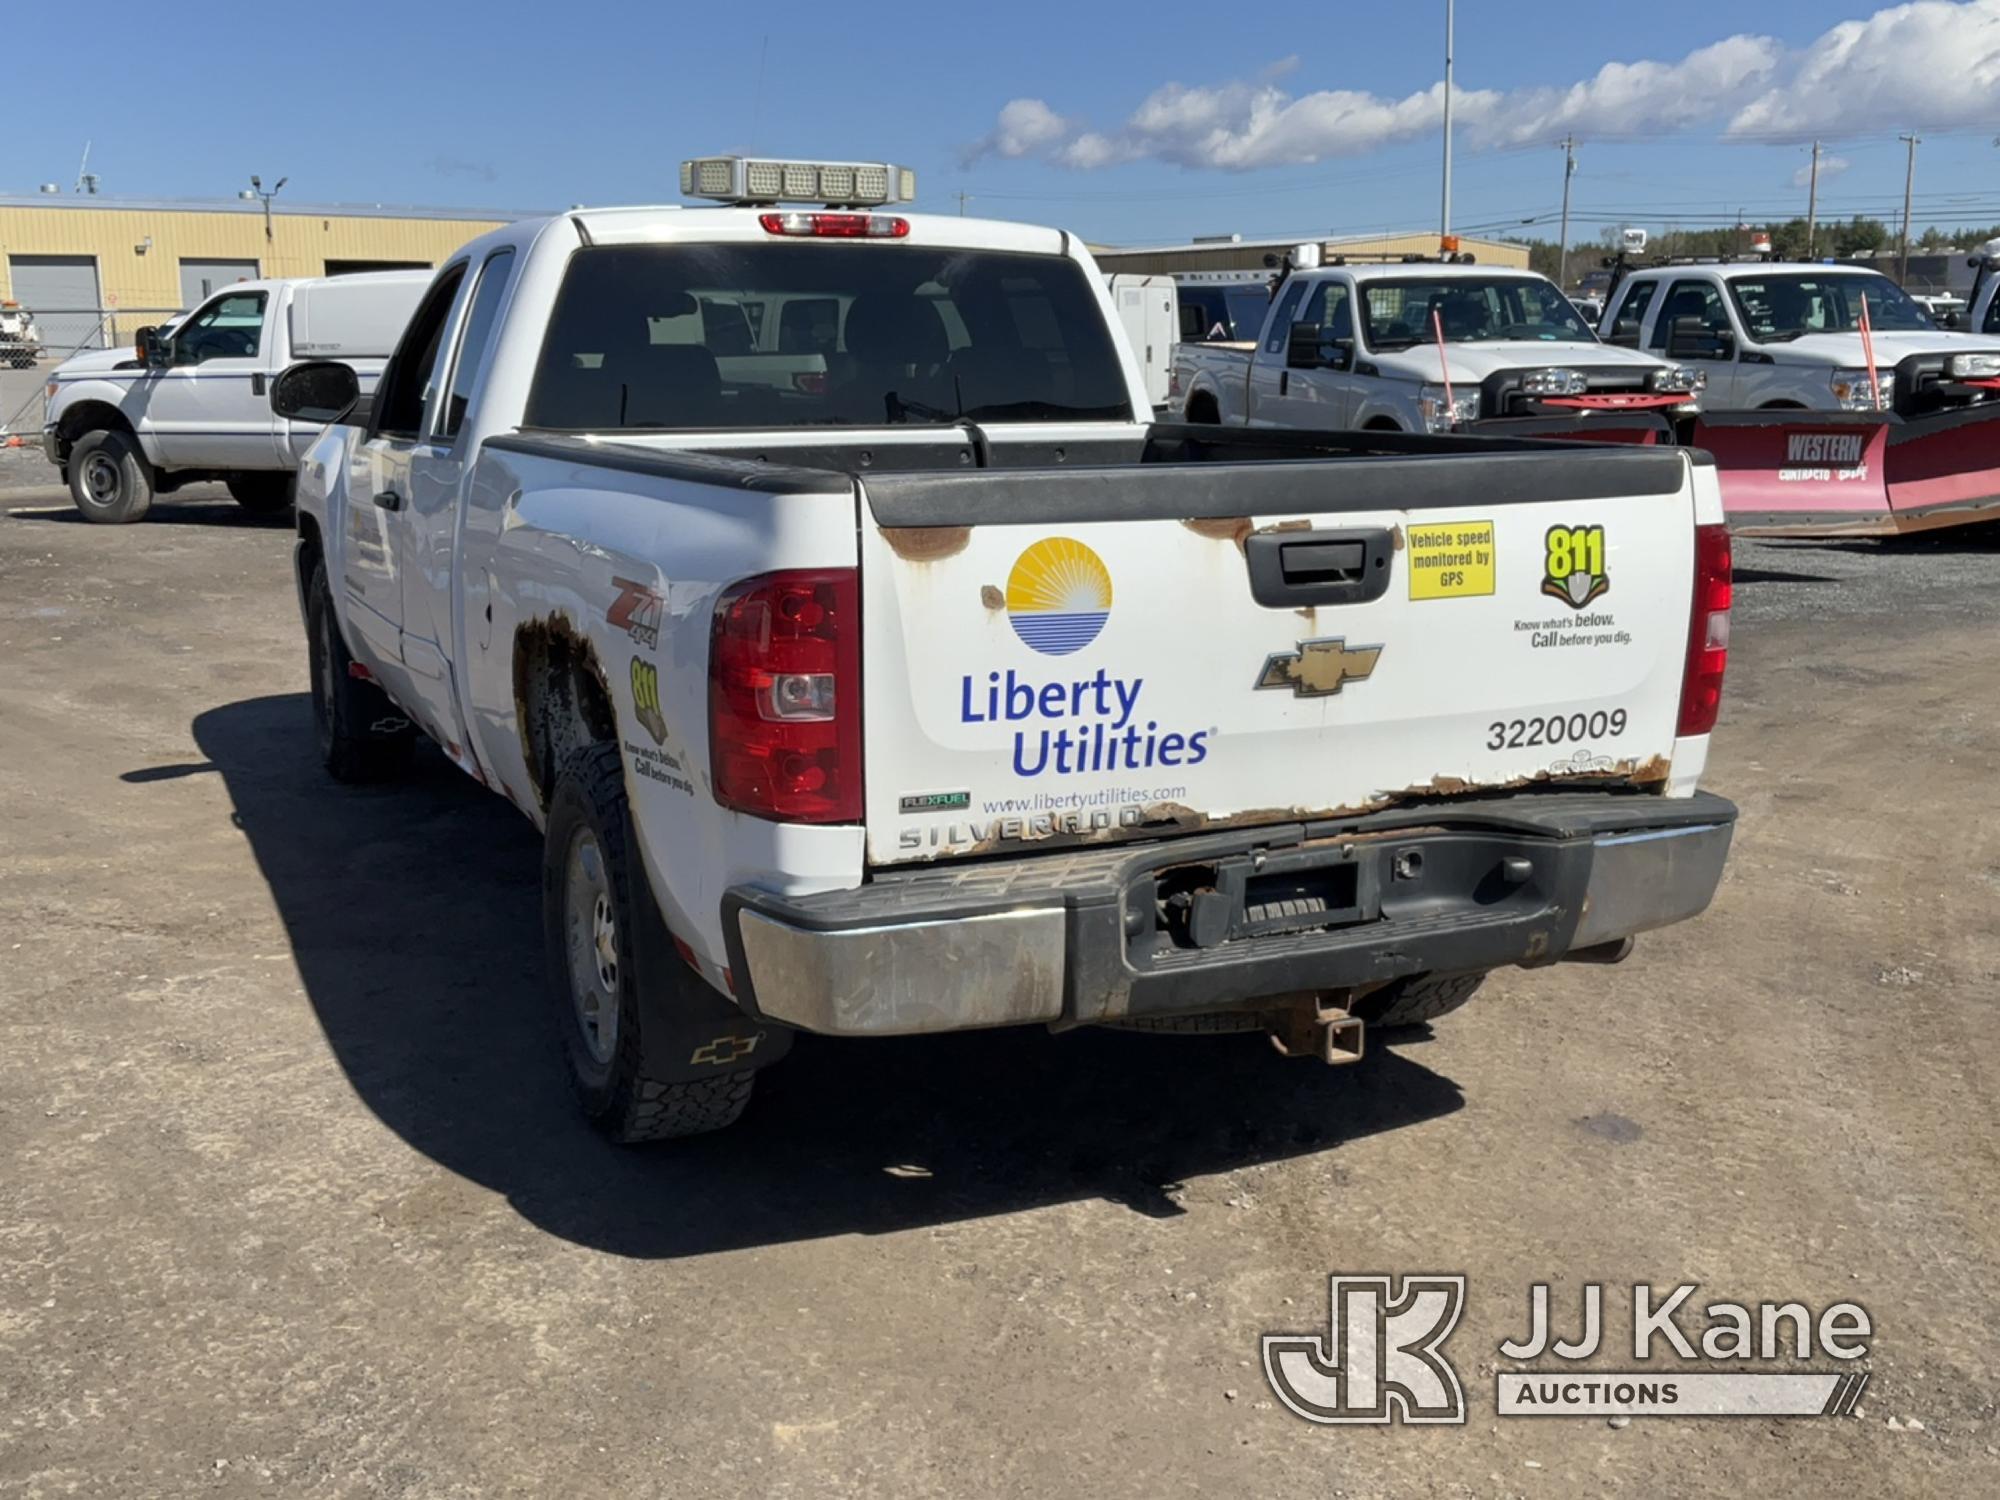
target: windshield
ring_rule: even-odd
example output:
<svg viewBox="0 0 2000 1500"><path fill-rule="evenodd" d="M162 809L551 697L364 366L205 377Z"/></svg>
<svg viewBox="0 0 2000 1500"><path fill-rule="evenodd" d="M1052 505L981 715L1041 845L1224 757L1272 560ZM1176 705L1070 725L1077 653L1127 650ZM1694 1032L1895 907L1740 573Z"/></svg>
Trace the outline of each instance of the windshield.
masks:
<svg viewBox="0 0 2000 1500"><path fill-rule="evenodd" d="M1062 257L923 247L813 243L594 247L574 254L555 307L526 412L527 425L562 430L725 428L1056 420L1131 420L1132 410L1123 367L1093 287L1077 264Z"/></svg>
<svg viewBox="0 0 2000 1500"><path fill-rule="evenodd" d="M1555 284L1540 279L1466 276L1449 278L1433 277L1362 282L1364 331L1368 346L1375 350L1393 350L1436 339L1435 311L1445 340L1454 343L1506 340L1531 340L1596 343L1596 337Z"/></svg>
<svg viewBox="0 0 2000 1500"><path fill-rule="evenodd" d="M1872 329L1878 331L1914 331L1935 329L1936 323L1923 307L1887 277L1878 274L1838 275L1805 273L1730 280L1729 287L1749 337L1758 342L1783 342L1809 334L1858 332L1862 300L1865 295Z"/></svg>

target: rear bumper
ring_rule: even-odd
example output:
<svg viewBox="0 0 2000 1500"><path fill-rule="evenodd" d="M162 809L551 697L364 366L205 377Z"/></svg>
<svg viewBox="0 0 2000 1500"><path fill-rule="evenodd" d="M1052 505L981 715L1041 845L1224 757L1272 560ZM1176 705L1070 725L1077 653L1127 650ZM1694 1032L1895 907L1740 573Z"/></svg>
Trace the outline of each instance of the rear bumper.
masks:
<svg viewBox="0 0 2000 1500"><path fill-rule="evenodd" d="M1722 873L1737 811L1708 793L1684 799L1596 793L1523 795L1421 806L1333 823L1293 824L1113 848L1063 851L885 876L861 888L789 899L742 887L726 895L722 914L739 1004L764 1020L835 1035L893 1035L1029 1023L1075 1024L1218 1009L1268 996L1371 984L1410 974L1538 965L1697 915L1708 905Z"/></svg>

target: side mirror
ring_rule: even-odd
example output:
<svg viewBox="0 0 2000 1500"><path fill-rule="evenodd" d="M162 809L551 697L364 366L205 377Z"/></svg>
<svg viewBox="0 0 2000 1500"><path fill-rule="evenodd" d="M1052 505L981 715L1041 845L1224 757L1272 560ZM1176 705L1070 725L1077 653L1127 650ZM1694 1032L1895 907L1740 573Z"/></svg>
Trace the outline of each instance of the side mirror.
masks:
<svg viewBox="0 0 2000 1500"><path fill-rule="evenodd" d="M1727 360L1733 358L1735 350L1734 334L1727 330L1713 330L1698 316L1684 316L1673 320L1666 353L1670 359Z"/></svg>
<svg viewBox="0 0 2000 1500"><path fill-rule="evenodd" d="M289 419L324 424L341 421L356 407L360 398L359 376L351 366L335 361L318 360L295 364L281 373L271 385L270 404L275 414Z"/></svg>
<svg viewBox="0 0 2000 1500"><path fill-rule="evenodd" d="M1954 309L1946 312L1943 317L1942 324L1947 330L1962 330L1966 325L1966 318L1962 311Z"/></svg>
<svg viewBox="0 0 2000 1500"><path fill-rule="evenodd" d="M172 351L171 340L162 336L160 329L152 324L137 330L135 337L135 349L139 360L149 368L159 369L168 367L171 363Z"/></svg>
<svg viewBox="0 0 2000 1500"><path fill-rule="evenodd" d="M1293 369L1314 369L1324 367L1322 331L1318 323L1297 322L1292 325L1288 334L1286 366Z"/></svg>

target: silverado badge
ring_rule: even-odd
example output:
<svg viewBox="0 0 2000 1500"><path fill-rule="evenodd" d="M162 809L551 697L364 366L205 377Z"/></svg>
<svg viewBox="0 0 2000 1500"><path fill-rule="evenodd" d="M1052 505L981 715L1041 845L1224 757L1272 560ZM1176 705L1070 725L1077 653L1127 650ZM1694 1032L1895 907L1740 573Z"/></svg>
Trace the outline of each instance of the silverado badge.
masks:
<svg viewBox="0 0 2000 1500"><path fill-rule="evenodd" d="M1366 680L1372 673L1384 647L1376 645L1349 648L1342 637L1299 642L1296 652L1269 655L1254 686L1259 689L1289 687L1296 697L1314 697L1338 694L1346 682Z"/></svg>

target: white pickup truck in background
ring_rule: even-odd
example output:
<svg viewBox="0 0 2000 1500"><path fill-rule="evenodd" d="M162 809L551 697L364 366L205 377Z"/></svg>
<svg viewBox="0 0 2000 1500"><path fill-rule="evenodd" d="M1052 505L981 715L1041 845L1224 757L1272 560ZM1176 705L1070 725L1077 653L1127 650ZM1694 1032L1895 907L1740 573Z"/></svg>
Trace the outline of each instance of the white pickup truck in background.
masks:
<svg viewBox="0 0 2000 1500"><path fill-rule="evenodd" d="M1633 934L1698 914L1720 879L1735 809L1699 789L1728 649L1729 548L1713 473L1685 450L1158 427L1102 278L1080 240L1054 228L902 213L913 178L894 166L707 158L683 167L683 189L729 207L592 209L508 225L470 244L439 271L371 399L340 363L305 362L276 381L276 410L328 426L301 464L296 561L321 756L341 780L393 773L419 733L544 830L543 905L555 1023L585 1113L621 1141L722 1127L800 1031L865 1036L1029 1024L1269 1031L1285 1052L1348 1059L1365 1024L1428 1020L1461 1003L1492 967L1623 958ZM707 307L770 308L815 305L823 364L802 380L784 352L716 351Z"/></svg>
<svg viewBox="0 0 2000 1500"><path fill-rule="evenodd" d="M1318 246L1300 246L1254 342L1182 342L1175 356L1174 400L1189 423L1443 433L1483 420L1559 415L1580 425L1596 414L1654 411L1669 415L1693 411L1702 382L1699 373L1654 357L1603 345L1552 281L1533 272L1477 266L1459 258L1316 266Z"/></svg>
<svg viewBox="0 0 2000 1500"><path fill-rule="evenodd" d="M1929 313L1887 276L1861 267L1748 259L1667 262L1624 270L1608 296L1603 334L1609 343L1681 361L1708 373L1704 407L1712 411L1797 409L1866 412L1879 408L1909 419L2000 400L2000 327L1988 329L1978 307L1966 321L1966 332L1940 327ZM1868 307L1875 367L1872 380L1861 324L1864 298Z"/></svg>
<svg viewBox="0 0 2000 1500"><path fill-rule="evenodd" d="M48 375L43 435L46 457L61 470L78 510L90 521L115 524L142 520L156 495L200 480L222 480L237 503L256 513L280 511L290 504L296 461L318 428L275 418L267 389L273 376L302 358L337 358L351 365L370 388L431 277L428 271L397 271L328 278L244 281L229 285L168 327L140 329L136 349L90 351L74 355Z"/></svg>

